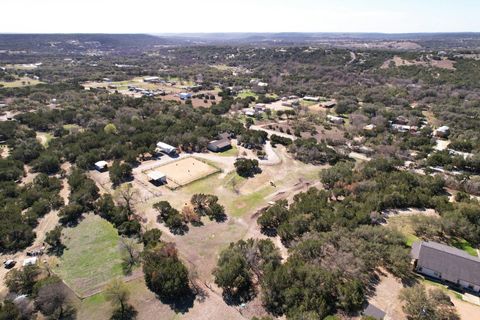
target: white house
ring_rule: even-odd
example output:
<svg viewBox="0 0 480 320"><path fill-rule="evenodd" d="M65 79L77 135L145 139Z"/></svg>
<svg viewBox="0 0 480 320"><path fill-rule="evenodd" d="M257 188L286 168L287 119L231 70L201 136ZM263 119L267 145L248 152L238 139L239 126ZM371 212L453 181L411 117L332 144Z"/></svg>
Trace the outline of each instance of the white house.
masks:
<svg viewBox="0 0 480 320"><path fill-rule="evenodd" d="M158 83L160 82L160 78L156 76L150 76L148 77L144 77L143 80L144 82L151 83Z"/></svg>
<svg viewBox="0 0 480 320"><path fill-rule="evenodd" d="M304 99L302 100L307 101L318 102L320 101L320 97L306 96L302 98Z"/></svg>

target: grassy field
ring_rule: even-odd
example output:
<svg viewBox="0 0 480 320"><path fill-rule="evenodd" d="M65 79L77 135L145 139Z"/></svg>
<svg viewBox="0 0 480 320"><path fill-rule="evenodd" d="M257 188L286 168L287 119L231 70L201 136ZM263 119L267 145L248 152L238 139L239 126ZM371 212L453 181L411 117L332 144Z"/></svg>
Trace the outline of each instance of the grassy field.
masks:
<svg viewBox="0 0 480 320"><path fill-rule="evenodd" d="M238 148L236 146L232 145L232 148L223 152L217 153L217 155L227 157L237 156L238 154Z"/></svg>
<svg viewBox="0 0 480 320"><path fill-rule="evenodd" d="M33 86L42 83L41 81L32 79L27 77L23 77L21 78L11 82L0 81L0 87L11 88L18 87Z"/></svg>
<svg viewBox="0 0 480 320"><path fill-rule="evenodd" d="M119 236L116 229L107 221L95 215L88 215L77 227L65 229L63 243L67 248L60 260L60 267L55 271L79 296L84 296L88 294L93 290L97 289L114 277L122 275L121 258L118 245L119 243Z"/></svg>
<svg viewBox="0 0 480 320"><path fill-rule="evenodd" d="M252 96L250 97L258 98L258 95L252 91L250 90L244 90L240 92L239 92L237 96L238 97L242 99L246 98Z"/></svg>

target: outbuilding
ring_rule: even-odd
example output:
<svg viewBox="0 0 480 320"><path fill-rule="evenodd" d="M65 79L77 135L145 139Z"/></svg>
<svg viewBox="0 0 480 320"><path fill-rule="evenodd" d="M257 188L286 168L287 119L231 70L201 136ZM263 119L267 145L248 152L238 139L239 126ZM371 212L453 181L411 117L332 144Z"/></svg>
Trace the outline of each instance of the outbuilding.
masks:
<svg viewBox="0 0 480 320"><path fill-rule="evenodd" d="M103 171L107 169L108 167L108 163L106 161L102 160L97 162L94 165L96 170L99 171Z"/></svg>
<svg viewBox="0 0 480 320"><path fill-rule="evenodd" d="M147 174L147 175L150 181L154 184L163 184L167 181L166 174L162 173L164 172L156 171L152 171Z"/></svg>
<svg viewBox="0 0 480 320"><path fill-rule="evenodd" d="M162 152L167 154L172 155L176 154L176 148L170 145L163 142L158 142L157 145L157 152Z"/></svg>
<svg viewBox="0 0 480 320"><path fill-rule="evenodd" d="M36 257L29 257L31 258L26 258L23 262L23 267L31 265L33 265L37 264L38 258Z"/></svg>
<svg viewBox="0 0 480 320"><path fill-rule="evenodd" d="M303 99L305 101L319 102L320 101L320 97L308 96L304 96Z"/></svg>
<svg viewBox="0 0 480 320"><path fill-rule="evenodd" d="M207 149L213 152L222 152L231 149L231 143L229 139L223 139L219 140L214 140L209 142L207 146Z"/></svg>
<svg viewBox="0 0 480 320"><path fill-rule="evenodd" d="M179 96L181 100L186 100L192 98L192 94L190 93L180 93Z"/></svg>
<svg viewBox="0 0 480 320"><path fill-rule="evenodd" d="M149 83L158 83L160 82L160 78L156 76L151 76L143 78L143 81Z"/></svg>
<svg viewBox="0 0 480 320"><path fill-rule="evenodd" d="M346 121L341 117L329 115L327 115L327 120L332 123L335 124L342 124Z"/></svg>
<svg viewBox="0 0 480 320"><path fill-rule="evenodd" d="M447 126L442 126L437 129L436 128L435 133L434 131L435 136L442 138L448 138L448 137L450 134L450 128Z"/></svg>

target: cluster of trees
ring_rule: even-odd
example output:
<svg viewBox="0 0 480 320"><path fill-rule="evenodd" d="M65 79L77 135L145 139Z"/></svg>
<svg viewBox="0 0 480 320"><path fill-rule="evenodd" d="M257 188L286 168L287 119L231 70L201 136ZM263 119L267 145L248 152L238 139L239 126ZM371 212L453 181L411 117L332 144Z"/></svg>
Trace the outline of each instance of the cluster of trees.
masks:
<svg viewBox="0 0 480 320"><path fill-rule="evenodd" d="M20 296L15 301L5 300L0 308L0 318L5 319L30 319L35 318L35 314L39 312L49 319L76 319L76 309L74 303L74 297L68 287L55 275L50 272L47 264L47 270L42 269L36 265L30 265L20 269L12 269L6 276L5 283L8 288L10 293L14 296Z"/></svg>
<svg viewBox="0 0 480 320"><path fill-rule="evenodd" d="M0 186L2 191L0 194L0 251L4 252L20 250L30 245L35 236L33 229L37 226L39 217L42 217L50 211L60 208L64 203L59 194L61 187L61 182L58 178L49 177L44 174L39 174L34 178L33 182L22 186L17 185L13 180L8 180L0 181ZM13 167L7 170L11 172L17 171L17 167ZM4 178L8 178L13 173L8 173Z"/></svg>
<svg viewBox="0 0 480 320"><path fill-rule="evenodd" d="M135 236L139 236L141 231L141 226L131 209L132 208L125 204L116 205L113 198L110 194L104 194L95 202L94 212L114 225L120 234L130 237ZM118 191L129 199L131 197L130 190L125 189Z"/></svg>
<svg viewBox="0 0 480 320"><path fill-rule="evenodd" d="M271 134L270 140L272 144L272 146L276 146L274 145L279 144L286 146L288 146L292 144L292 140L289 138L288 138L273 134L272 136Z"/></svg>
<svg viewBox="0 0 480 320"><path fill-rule="evenodd" d="M307 139L296 139L289 147L289 152L291 152L296 159L306 163L319 164L327 164L325 163L334 164L343 158L343 157L334 150L328 147L326 143L318 143L316 139L312 138Z"/></svg>
<svg viewBox="0 0 480 320"><path fill-rule="evenodd" d="M194 194L190 201L190 205L185 205L181 212L171 206L168 201L161 201L154 204L152 207L158 211L157 221L165 223L165 224L173 234L182 234L188 231L188 222L195 226L202 226L201 217L206 216L211 220L218 222L224 222L227 218L224 207L218 203L218 197L214 195L204 194Z"/></svg>
<svg viewBox="0 0 480 320"><path fill-rule="evenodd" d="M217 267L214 271L215 283L223 289L223 295L225 300L238 303L247 301L255 296L255 284L259 282L265 272L269 269L278 267L281 262L281 257L278 249L271 240L259 240L249 239L245 241L241 240L235 243L230 243L229 247L223 250L220 254Z"/></svg>
<svg viewBox="0 0 480 320"><path fill-rule="evenodd" d="M401 234L379 226L363 226L350 230L339 228L329 232L313 233L301 239L291 251L288 260L282 264L279 251L270 240L248 240L230 244L228 248L221 252L214 274L216 284L222 288L226 300L235 303L245 302L253 298L260 288L263 302L268 311L277 316L285 315L290 319L308 318L315 319L322 319L337 312L353 313L363 309L366 297L375 281L375 270L381 266L399 277L406 278L411 277L409 251L404 244L404 238Z"/></svg>
<svg viewBox="0 0 480 320"><path fill-rule="evenodd" d="M152 207L158 211L157 221L162 222L169 228L172 233L177 234L183 234L188 231L188 227L185 221L182 216L178 210L172 207L168 201L161 201L154 204Z"/></svg>
<svg viewBox="0 0 480 320"><path fill-rule="evenodd" d="M268 138L268 136L267 132L260 130L247 130L242 132L241 133L241 134L237 136L238 142L241 145L247 147L245 148L254 149L262 149L264 145Z"/></svg>
<svg viewBox="0 0 480 320"><path fill-rule="evenodd" d="M163 300L170 301L177 299L190 293L189 278L188 270L183 263L178 257L178 253L173 243L160 243L154 247L144 250L143 255L143 270L146 283L149 289L156 294Z"/></svg>
<svg viewBox="0 0 480 320"><path fill-rule="evenodd" d="M409 320L428 320L432 319L445 320L460 320L460 317L457 313L450 297L441 289L437 288L428 290L421 284L418 284L412 287L403 289L400 295L400 299L405 302L403 309Z"/></svg>
<svg viewBox="0 0 480 320"><path fill-rule="evenodd" d="M480 153L474 154L473 156L465 157L461 155L453 155L448 151L436 151L429 156L426 160L426 165L434 167L438 166L443 167L447 170L451 171L456 169L459 170L463 170L475 174L480 174Z"/></svg>
<svg viewBox="0 0 480 320"><path fill-rule="evenodd" d="M121 163L118 161L114 161L112 165L109 168L109 176L113 186L117 186L124 182L129 181L133 179L132 174L132 168L130 164L126 163Z"/></svg>
<svg viewBox="0 0 480 320"><path fill-rule="evenodd" d="M65 206L60 210L59 215L61 224L69 226L70 225L75 225L84 213L94 209L94 204L99 195L99 190L94 181L88 178L82 170L78 169L74 169L68 178L68 183L70 187L69 204Z"/></svg>
<svg viewBox="0 0 480 320"><path fill-rule="evenodd" d="M237 158L234 164L237 174L242 177L252 177L256 174L261 173L261 169L260 169L258 160L254 159L241 158Z"/></svg>

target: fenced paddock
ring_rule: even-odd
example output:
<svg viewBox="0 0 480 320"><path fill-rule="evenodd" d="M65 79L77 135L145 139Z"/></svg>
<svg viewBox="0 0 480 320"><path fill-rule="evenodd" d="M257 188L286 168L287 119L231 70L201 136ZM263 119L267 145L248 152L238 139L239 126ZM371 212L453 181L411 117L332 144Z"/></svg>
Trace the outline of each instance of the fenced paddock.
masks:
<svg viewBox="0 0 480 320"><path fill-rule="evenodd" d="M220 169L201 160L194 157L187 157L154 167L152 167L142 172L146 175L152 171L159 171L166 174L167 180L166 186L171 189L176 189L182 187L200 179L204 178L220 171Z"/></svg>

